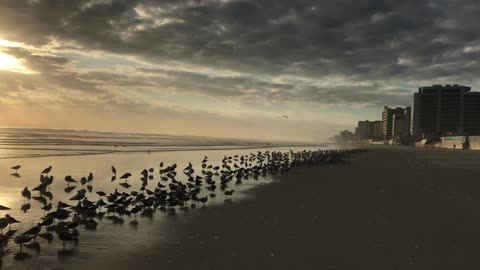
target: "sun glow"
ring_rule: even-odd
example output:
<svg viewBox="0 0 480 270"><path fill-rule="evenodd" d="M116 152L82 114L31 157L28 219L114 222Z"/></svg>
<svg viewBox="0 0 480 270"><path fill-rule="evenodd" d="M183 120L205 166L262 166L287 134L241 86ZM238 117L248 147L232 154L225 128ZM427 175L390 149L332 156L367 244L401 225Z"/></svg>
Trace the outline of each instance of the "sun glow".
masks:
<svg viewBox="0 0 480 270"><path fill-rule="evenodd" d="M10 55L0 52L0 70L5 70L13 72L22 73L26 73L31 74L35 72L33 72L22 65L21 61Z"/></svg>
<svg viewBox="0 0 480 270"><path fill-rule="evenodd" d="M0 52L0 69L4 70L8 70L15 69L20 67L20 64L18 60L12 56Z"/></svg>

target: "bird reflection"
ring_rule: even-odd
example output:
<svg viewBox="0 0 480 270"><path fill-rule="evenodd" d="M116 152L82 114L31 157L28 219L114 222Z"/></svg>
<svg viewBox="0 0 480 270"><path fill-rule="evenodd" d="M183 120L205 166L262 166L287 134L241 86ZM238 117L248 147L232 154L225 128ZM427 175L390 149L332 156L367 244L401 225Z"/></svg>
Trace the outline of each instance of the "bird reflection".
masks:
<svg viewBox="0 0 480 270"><path fill-rule="evenodd" d="M47 199L41 196L34 196L31 198L43 204L43 206L46 206L47 204Z"/></svg>
<svg viewBox="0 0 480 270"><path fill-rule="evenodd" d="M42 192L41 195L46 197L50 200L54 199L53 198L53 196L52 192L46 191L48 192Z"/></svg>
<svg viewBox="0 0 480 270"><path fill-rule="evenodd" d="M38 242L33 242L31 243L23 245L25 246L25 247L36 251L37 255L38 253L39 255L41 248Z"/></svg>
<svg viewBox="0 0 480 270"><path fill-rule="evenodd" d="M68 187L67 187L63 190L67 193L70 193L72 191L77 187L75 186L70 186Z"/></svg>
<svg viewBox="0 0 480 270"><path fill-rule="evenodd" d="M29 203L25 203L27 204L23 204L21 207L21 209L24 213L28 213L26 212L31 208L31 204Z"/></svg>
<svg viewBox="0 0 480 270"><path fill-rule="evenodd" d="M26 259L31 256L30 254L23 252L20 251L20 252L15 253L14 258L14 260L18 261L22 261Z"/></svg>
<svg viewBox="0 0 480 270"><path fill-rule="evenodd" d="M21 175L17 173L13 173L10 175L16 178L21 178Z"/></svg>

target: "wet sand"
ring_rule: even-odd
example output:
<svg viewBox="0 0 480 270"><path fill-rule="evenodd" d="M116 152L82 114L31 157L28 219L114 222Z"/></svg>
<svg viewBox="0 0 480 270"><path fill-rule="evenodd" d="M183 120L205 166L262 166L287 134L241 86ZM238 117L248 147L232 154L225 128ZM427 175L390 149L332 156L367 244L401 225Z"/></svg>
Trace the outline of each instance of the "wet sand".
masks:
<svg viewBox="0 0 480 270"><path fill-rule="evenodd" d="M274 183L256 188L250 191L254 199L237 201L218 207L210 207L191 215L174 218L163 231L150 231L150 239L157 242L146 249L128 251L124 254L115 254L105 260L79 265L64 264L65 269L202 269L480 269L480 165L480 153L474 152L432 149L396 148L379 146L351 158L351 164L343 166L326 166L298 169L276 179Z"/></svg>

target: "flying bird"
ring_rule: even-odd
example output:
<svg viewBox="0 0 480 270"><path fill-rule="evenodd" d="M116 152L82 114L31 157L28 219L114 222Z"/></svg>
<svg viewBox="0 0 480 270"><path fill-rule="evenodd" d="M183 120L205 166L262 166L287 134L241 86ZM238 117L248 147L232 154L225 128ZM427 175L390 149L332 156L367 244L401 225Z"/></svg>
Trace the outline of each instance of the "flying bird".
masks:
<svg viewBox="0 0 480 270"><path fill-rule="evenodd" d="M282 117L288 119L289 117L287 115L283 115Z"/></svg>

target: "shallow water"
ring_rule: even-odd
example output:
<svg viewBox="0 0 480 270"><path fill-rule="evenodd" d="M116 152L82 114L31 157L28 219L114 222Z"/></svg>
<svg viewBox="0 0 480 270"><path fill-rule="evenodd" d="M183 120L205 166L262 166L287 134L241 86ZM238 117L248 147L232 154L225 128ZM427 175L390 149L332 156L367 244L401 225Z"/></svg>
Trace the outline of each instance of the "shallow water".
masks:
<svg viewBox="0 0 480 270"><path fill-rule="evenodd" d="M185 182L186 176L180 171L192 161L197 176L201 171L200 165L205 155L209 157L209 164L220 165L223 156L244 155L261 151L299 151L307 149L318 150L319 147L308 148L304 147L277 147L273 148L214 150L146 152L142 149L136 152L95 155L60 156L51 155L29 158L0 159L0 204L12 208L12 210L0 211L0 217L8 213L22 222L11 228L20 230L18 234L36 225L44 214L41 203L31 199L31 208L26 213L19 209L26 202L20 194L24 187L31 189L38 185L40 172L48 166L53 166L51 174L56 178L50 188L53 195L52 202L54 206L60 201L76 204L69 200L81 186L77 184L77 188L68 194L63 190L68 186L63 177L70 174L76 181L92 172L94 176L92 193L87 193L87 198L92 202L99 198L95 191L113 192L117 188L119 192L137 190L141 187L140 173L143 169L154 168L154 180L150 180L147 188L153 190L159 181L159 162L164 162L165 166L177 163L177 180ZM157 211L152 219L138 217L139 223L138 228L132 228L128 223L136 217L125 217L125 225L115 225L107 219L101 220L96 231L86 231L79 226L80 240L72 255L58 256L57 252L62 249L61 242L56 239L50 245L42 239L38 240L42 248L37 256L33 250L23 249L33 255L25 261L14 261L13 254L19 250L12 240L7 247L11 250L3 259L3 268L26 269L35 269L70 268L74 266L87 266L95 262L112 260L121 255L124 260L128 258L129 250L137 250L147 249L154 243L164 242L166 246L180 244L171 236L177 222L185 222L206 211L211 207L228 206L224 201L225 195L217 188L217 198L209 198L209 202L203 207L191 210L187 213L180 212L175 216L167 216L164 212ZM246 181L241 185L230 184L229 188L237 190L232 198L233 202L249 198L247 190L256 186L270 183L273 179L266 177L257 181L252 179ZM133 186L127 190L118 184L125 181L118 179L112 182L111 165L116 166L118 178L127 171L133 174L128 181ZM18 164L23 166L18 172L21 177L13 177L11 167ZM32 192L32 196L38 196L38 192ZM67 250L74 246L67 244ZM209 194L204 192L200 195Z"/></svg>
<svg viewBox="0 0 480 270"><path fill-rule="evenodd" d="M264 141L239 139L203 137L195 136L184 136L153 134L125 133L121 133L69 130L35 129L26 129L0 128L0 159L9 158L34 157L57 156L102 154L115 153L126 153L144 151L144 152L177 151L220 149L245 149L284 146L305 146L305 144L279 142L273 143Z"/></svg>

